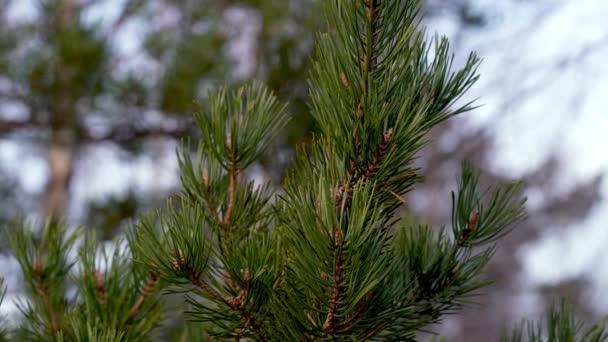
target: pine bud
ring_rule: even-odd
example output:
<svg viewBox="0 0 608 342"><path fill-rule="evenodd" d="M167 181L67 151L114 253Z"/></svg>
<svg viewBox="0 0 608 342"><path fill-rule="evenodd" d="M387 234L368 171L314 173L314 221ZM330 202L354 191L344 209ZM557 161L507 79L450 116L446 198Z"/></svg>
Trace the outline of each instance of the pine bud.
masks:
<svg viewBox="0 0 608 342"><path fill-rule="evenodd" d="M345 88L349 88L349 83L343 70L342 72L341 70L340 75L342 83L343 84Z"/></svg>
<svg viewBox="0 0 608 342"><path fill-rule="evenodd" d="M226 145L228 150L231 151L232 151L232 144L231 133L228 133L226 139Z"/></svg>
<svg viewBox="0 0 608 342"><path fill-rule="evenodd" d="M207 187L209 186L209 173L207 168L204 168L203 171L202 179L203 183L204 186Z"/></svg>

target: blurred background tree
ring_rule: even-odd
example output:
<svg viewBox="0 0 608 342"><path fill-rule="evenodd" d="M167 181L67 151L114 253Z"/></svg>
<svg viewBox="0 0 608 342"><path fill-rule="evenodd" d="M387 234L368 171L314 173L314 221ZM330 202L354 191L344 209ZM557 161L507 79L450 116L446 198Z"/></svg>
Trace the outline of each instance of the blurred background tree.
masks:
<svg viewBox="0 0 608 342"><path fill-rule="evenodd" d="M14 1L2 1L0 36L0 101L0 133L3 139L27 146L20 153L31 153L45 159L45 185L27 201L8 201L21 207L5 210L4 217L14 216L19 211L41 215L72 218L74 222L88 221L110 220L104 227L116 227L123 219L131 217L137 209L164 197L168 188L151 196L145 195L126 182L127 192L89 202L73 203L79 196L74 177L82 175L78 169L100 148L109 149L127 162L167 150L163 145L173 146L175 141L191 133L191 114L210 88L220 84L260 78L282 97L291 100L291 110L298 123L284 136L289 145L299 140L311 129L302 100L306 95L305 78L309 51L312 47L312 33L318 19L313 15L316 4L308 0L286 1L206 1L203 7L200 1L118 1L41 0L30 3L35 6L27 9L35 20L13 20L10 10L28 5ZM9 200L24 190L14 186L7 176L2 194ZM105 175L111 182L125 175ZM249 54L253 59L242 62L239 56ZM141 41L129 41L135 33ZM86 186L95 181L88 179L81 182Z"/></svg>
<svg viewBox="0 0 608 342"><path fill-rule="evenodd" d="M293 119L276 150L248 176L279 180L291 157L291 147L314 131L305 105L308 56L314 41L313 33L324 22L315 0L0 0L0 223L21 214L38 219L48 214L66 218L71 225L83 223L100 231L99 238L113 238L138 211L159 204L177 185L176 141L193 133L191 114L198 102L204 102L206 91L223 83L237 83L254 78L264 81L289 104ZM593 154L588 132L572 129L575 123L608 127L601 110L608 104L600 101L605 70L596 67L605 57L608 35L593 15L608 9L603 0L586 0L582 6L575 0L494 1L476 0L427 0L428 29L447 33L456 51L477 50L483 58L481 84L474 89L487 105L477 110L476 120L456 120L435 130L436 141L428 147L418 163L428 177L424 186L414 193L408 205L411 212L436 226L448 222L449 204L437 201L447 193L461 158L470 159L484 169L489 182L504 178L522 177L528 184L530 220L502 243L488 275L496 284L479 305L447 321L439 330L455 340L484 341L498 333L507 321L519 320L521 313L536 314L556 294L569 294L585 318L608 311L608 297L601 301L589 297L595 284L606 284L588 275L592 266L547 280L537 273L530 250L551 236L556 239L573 230L573 237L582 236L575 227L597 226L597 208L605 208L606 182L601 178L600 157ZM581 169L583 151L597 166ZM10 293L17 286L19 279L7 279ZM14 269L15 261L3 259L7 270ZM572 32L562 32L555 27L570 27Z"/></svg>

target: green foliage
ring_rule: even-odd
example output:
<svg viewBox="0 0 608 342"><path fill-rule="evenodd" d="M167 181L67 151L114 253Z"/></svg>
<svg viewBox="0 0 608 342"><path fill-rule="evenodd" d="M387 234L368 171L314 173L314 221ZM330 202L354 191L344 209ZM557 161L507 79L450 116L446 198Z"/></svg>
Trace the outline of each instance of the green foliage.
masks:
<svg viewBox="0 0 608 342"><path fill-rule="evenodd" d="M310 109L319 133L300 147L281 192L248 179L253 165L261 162L287 124L286 107L261 83L217 89L194 117L202 136L196 145L187 140L178 156L182 192L167 201L166 208L141 216L124 239L99 247L95 236L50 220L37 234L20 221L4 230L4 237L24 272L26 300L19 306L25 318L17 331L0 331L0 338L34 341L145 341L155 339L154 329L163 322L159 291L166 284L166 293L186 293L188 323L182 333L168 334L179 340L348 341L369 340L413 341L420 333L473 300L478 290L489 284L481 275L501 239L525 214L519 184L512 183L480 190L479 172L464 162L457 190L452 193L452 226L435 228L398 218L407 193L423 180L413 163L418 152L425 146L427 133L441 121L473 109L472 103L455 104L476 81L479 59L472 53L461 68L454 68L447 38L430 39L420 26L420 1L372 0L328 0L320 2L326 16L328 32L319 35L309 80ZM40 94L43 109L56 114L53 124L62 129L75 124L75 102L99 95L108 44L76 17L61 23L62 2L40 2L45 11L56 14L44 23L57 34L26 72L29 87ZM160 109L169 112L188 111L197 93L197 83L213 69L223 38L192 29L206 17L218 17L226 5L222 0L194 9L190 2L168 1L185 13L176 35L156 32L145 45L155 59L168 59L166 75L161 79ZM533 323L523 324L504 341L520 341L526 333L531 341L606 341L604 325L584 326L563 306L549 314L546 333ZM271 31L267 19L281 15L291 2L250 0L243 4L259 7L263 20L262 36ZM147 88L133 75L121 87L133 89L133 103L141 103ZM289 50L298 45L278 38L280 70L289 70ZM128 1L127 12L145 9L144 1ZM213 33L221 24L211 19L208 28ZM75 72L63 74L64 67L74 64ZM164 53L168 45L174 49L173 57ZM215 47L204 52L197 44ZM272 72L268 83L278 86Z"/></svg>
<svg viewBox="0 0 608 342"><path fill-rule="evenodd" d="M215 71L217 60L221 58L220 52L223 41L217 36L206 34L189 36L180 46L176 47L177 51L174 52L177 56L167 72L161 82L161 109L169 113L190 113L196 109L194 99L198 98L197 91L198 82L202 75L208 75ZM206 46L206 49L201 49L200 46Z"/></svg>
<svg viewBox="0 0 608 342"><path fill-rule="evenodd" d="M593 342L608 341L608 333L605 320L594 324L588 324L575 318L573 314L572 309L563 299L559 306L552 306L547 315L544 329L540 324L525 320L508 335L503 336L502 341L507 342L517 342L521 341L540 342L571 342L578 341Z"/></svg>
<svg viewBox="0 0 608 342"><path fill-rule="evenodd" d="M188 291L189 318L209 325L208 333L218 339L245 338L259 340L413 340L418 332L465 305L478 289L488 284L479 276L494 251L496 240L507 232L511 225L524 217L523 200L516 200L520 188L514 183L479 193L477 172L465 163L457 192L452 195L454 223L451 230L416 226L395 217L405 195L422 179L411 163L424 144L427 132L443 120L472 108L470 102L454 109L450 108L476 80L477 57L472 54L462 68L453 72L447 40L438 38L430 45L419 26L419 3L415 1L324 1L330 32L320 35L309 82L313 116L322 133L300 149L280 195L272 198L266 185L257 186L242 179L247 168L260 159L286 122L282 107L259 83L233 90L223 88L209 97L209 106L194 116L203 134L192 159L188 142L178 156L183 190L178 198L169 202L168 209L143 217L128 234L136 260L170 284L172 291Z"/></svg>
<svg viewBox="0 0 608 342"><path fill-rule="evenodd" d="M196 120L201 130L203 149L211 154L209 157L220 162L224 169L229 170L232 164L245 168L249 166L260 157L287 122L287 117L283 112L285 106L278 103L276 97L258 83L254 83L252 86L242 87L234 92L222 87L217 93L209 97L209 110L195 114Z"/></svg>
<svg viewBox="0 0 608 342"><path fill-rule="evenodd" d="M124 242L118 241L107 247L97 248L97 242L91 233L83 237L80 229L69 231L55 220L48 220L38 235L21 221L5 229L3 233L24 274L26 298L18 307L24 316L18 329L10 334L14 339L32 341L119 341L146 340L149 333L161 319L161 306L154 297L159 288L158 277L143 270L131 261L131 257ZM78 258L73 256L78 243ZM77 295L68 295L77 289Z"/></svg>
<svg viewBox="0 0 608 342"><path fill-rule="evenodd" d="M116 196L104 200L94 201L89 204L86 217L86 226L91 227L95 227L98 233L98 238L103 241L110 240L120 232L128 222L128 220L136 214L142 205L134 191L130 191L126 197Z"/></svg>
<svg viewBox="0 0 608 342"><path fill-rule="evenodd" d="M132 164L141 154L157 154L156 146L195 131L191 114L206 97L208 88L216 89L219 83L238 83L245 79L262 79L282 99L291 99L290 112L295 119L291 125L280 132L279 146L293 145L310 132L312 124L304 100L307 96L305 80L308 70L308 56L312 47L312 30L319 25L317 0L236 0L181 1L169 0L127 0L114 4L112 12L105 11L103 1L56 0L36 0L27 2L28 16L22 18L10 9L21 4L22 0L0 1L0 77L3 81L0 98L16 114L0 118L0 135L11 140L18 137L20 147L46 156L49 149L61 151L61 158L53 152L46 160L53 184L42 197L27 193L7 176L0 180L0 199L3 203L0 222L13 219L19 212L44 210L48 214L60 217L73 199L69 192L71 177L82 166L77 157L84 150L110 149L120 155L120 163ZM83 205L90 209L82 223L101 231L99 238L106 240L123 233L126 219L134 218L139 210L162 202L165 194L154 191L152 196L133 196L129 193ZM239 42L243 32L251 45L252 68L240 76L234 70L241 58L232 59L232 45ZM282 158L279 166L273 155L267 154L259 164L278 181L281 177L289 158ZM235 23L233 14L246 15L246 20ZM125 36L141 41L124 45ZM250 35L240 29L259 30L256 34ZM48 195L55 190L60 196Z"/></svg>
<svg viewBox="0 0 608 342"><path fill-rule="evenodd" d="M107 79L107 69L109 65L109 45L107 41L97 35L93 28L82 24L79 17L63 20L61 14L63 10L60 2L50 2L41 8L51 15L42 24L44 30L48 31L49 36L42 36L42 46L38 49L27 52L26 60L16 69L20 72L14 73L9 69L9 76L13 76L14 80L27 87L31 100L27 105L32 107L32 111L39 121L46 116L50 118L49 123L54 129L76 126L75 116L78 112L76 106L77 100L85 98L89 99L101 93L104 83Z"/></svg>
<svg viewBox="0 0 608 342"><path fill-rule="evenodd" d="M77 285L82 303L77 309L71 313L70 321L71 327L64 335L69 336L69 340L75 340L84 336L85 331L91 336L88 331L93 327L97 338L103 340L114 336L114 341L121 340L127 341L144 339L148 332L152 330L160 319L161 311L160 304L153 298L147 298L154 295L157 288L158 276L144 271L136 264L132 263L126 244L121 239L106 247L102 246L98 252L94 236L90 233L85 239L83 246L79 250L79 265ZM141 297L142 302L138 304Z"/></svg>
<svg viewBox="0 0 608 342"><path fill-rule="evenodd" d="M462 244L481 244L495 241L509 232L509 226L513 220L523 219L525 199L514 203L511 200L521 192L521 183L506 184L494 190L489 189L480 194L478 193L479 183L479 176L472 167L470 163L464 162L461 179L458 184L458 194L452 193L452 227L455 238ZM484 207L483 197L491 197Z"/></svg>
<svg viewBox="0 0 608 342"><path fill-rule="evenodd" d="M40 235L35 235L24 223L19 222L5 230L4 235L11 250L19 263L23 272L26 292L29 300L20 304L20 310L26 318L18 335L27 340L41 340L55 335L63 323L62 319L67 315L69 302L66 293L68 273L74 264L65 257L72 250L78 236L77 232L70 232L68 236L66 229L55 221L49 219L43 227Z"/></svg>
<svg viewBox="0 0 608 342"><path fill-rule="evenodd" d="M255 186L253 182L242 185L237 183L237 177L269 147L270 138L278 134L287 121L282 107L259 83L232 91L221 89L210 101L209 112L195 115L203 133L194 164L188 154L188 145L179 157L183 191L179 198L169 202L167 211L143 217L128 235L137 260L159 274L161 278L176 286L178 291L194 290L188 300L192 308L190 312L192 319L215 325L208 333L216 337L245 337L256 338L269 329L264 321L258 323L258 317L266 317L273 312L267 304L271 299L271 288L275 286L280 273L276 233L267 228L272 225L268 186Z"/></svg>

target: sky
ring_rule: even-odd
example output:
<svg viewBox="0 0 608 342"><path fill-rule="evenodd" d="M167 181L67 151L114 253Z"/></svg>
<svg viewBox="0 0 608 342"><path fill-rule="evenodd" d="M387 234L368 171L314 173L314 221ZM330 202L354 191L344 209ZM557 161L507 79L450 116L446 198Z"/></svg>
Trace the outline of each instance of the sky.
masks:
<svg viewBox="0 0 608 342"><path fill-rule="evenodd" d="M567 193L572 187L608 170L608 30L606 24L608 0L475 0L474 7L490 17L487 27L462 29L456 18L447 13L427 21L430 30L448 35L454 43L457 55L463 58L468 51L475 50L482 56L481 80L473 89L470 98L481 98L482 106L463 119L462 131L472 131L480 127L490 127L495 147L489 166L496 173L520 176L533 170L554 153L564 161L549 195L556 196ZM548 227L539 239L522 247L519 255L524 266L522 278L530 288L582 276L591 281L593 291L587 294L589 302L595 304L598 311L608 312L608 293L601 290L608 287L608 269L601 267L608 258L608 181L601 184L602 199L587 218L570 226ZM117 194L125 191L125 184L163 178L158 191L169 188L177 182L174 146L169 146L155 157L143 157L127 170L121 163L100 163L120 154L110 146L103 146L87 153L81 175L75 175L75 182L82 185L90 179L101 180L89 186L75 186L90 190L75 194L76 198ZM46 166L37 155L21 155L23 147L13 142L0 141L0 160L3 165L8 161L20 160L19 165L27 165L28 172L20 175L25 188L34 192L45 185ZM231 47L234 55L242 58L238 71L243 78L252 69L247 55L258 23L255 19L242 23L246 12L233 10L225 14L228 19L241 24L242 33ZM148 23L135 21L126 25L115 40L115 47L126 55L137 55ZM111 23L124 0L100 0L87 15L87 20ZM13 20L36 20L31 0L12 1L9 17ZM542 205L543 196L531 189L529 206ZM102 176L115 173L128 174L122 181ZM177 20L169 13L163 21ZM151 165L165 165L160 170ZM143 62L134 58L132 63Z"/></svg>
<svg viewBox="0 0 608 342"><path fill-rule="evenodd" d="M462 32L453 19L447 16L437 18L430 26L459 40L459 52L474 50L482 56L481 79L472 91L472 98L480 97L483 106L466 117L469 130L489 125L495 147L490 165L495 172L517 176L531 172L554 153L562 162L552 189L547 195L558 196L600 174L608 175L608 32L606 24L608 0L570 0L504 1L478 0L475 5L485 13L493 13L494 17L489 26L478 30L473 29ZM586 300L600 312L608 313L608 269L601 267L608 258L608 183L605 179L600 186L601 200L584 220L571 225L545 228L540 239L523 246L519 253L524 267L522 278L530 288L582 277L591 282L592 291L586 294ZM542 194L529 192L529 206L542 205Z"/></svg>

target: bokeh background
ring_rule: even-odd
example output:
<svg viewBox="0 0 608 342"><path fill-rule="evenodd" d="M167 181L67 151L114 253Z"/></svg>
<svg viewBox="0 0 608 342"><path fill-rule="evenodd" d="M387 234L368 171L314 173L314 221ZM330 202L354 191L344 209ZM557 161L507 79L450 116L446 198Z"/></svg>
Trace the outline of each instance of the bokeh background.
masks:
<svg viewBox="0 0 608 342"><path fill-rule="evenodd" d="M196 136L191 114L210 90L222 84L235 84L254 79L264 80L289 106L293 119L277 143L276 150L253 168L248 177L271 180L278 187L293 155L293 145L308 138L315 128L308 114L306 77L315 31L324 28L319 0L0 0L0 224L21 215L36 221L50 214L63 216L70 225L84 225L108 240L121 233L138 213L162 205L166 197L179 190L175 152L183 138ZM424 7L427 31L448 35L457 58L464 59L471 49L483 56L481 79L464 100L479 98L480 107L433 130L433 140L418 160L427 181L407 197L410 212L437 227L450 221L450 196L461 159L470 159L483 170L486 182L508 179L524 179L530 218L503 241L486 275L496 283L477 298L478 305L472 305L434 329L451 341L493 341L510 322L539 317L549 304L566 295L574 304L582 319L597 319L608 313L608 183L603 176L608 172L608 2L604 0L427 0ZM8 279L9 296L0 311L17 316L12 299L19 297L20 268L0 244L0 275Z"/></svg>

